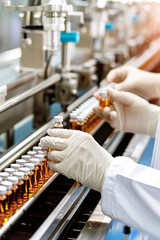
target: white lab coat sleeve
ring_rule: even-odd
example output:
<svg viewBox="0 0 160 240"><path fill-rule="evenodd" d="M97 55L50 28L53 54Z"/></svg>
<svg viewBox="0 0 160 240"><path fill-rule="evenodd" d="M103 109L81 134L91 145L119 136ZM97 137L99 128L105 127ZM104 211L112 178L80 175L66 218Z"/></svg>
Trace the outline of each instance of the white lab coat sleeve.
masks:
<svg viewBox="0 0 160 240"><path fill-rule="evenodd" d="M130 159L126 157L116 157L112 162L106 174L104 182L102 189L102 195L101 204L102 210L104 214L109 216L113 219L116 219L126 224L131 227L141 230L141 231L160 239L160 171L152 168L137 164Z"/></svg>

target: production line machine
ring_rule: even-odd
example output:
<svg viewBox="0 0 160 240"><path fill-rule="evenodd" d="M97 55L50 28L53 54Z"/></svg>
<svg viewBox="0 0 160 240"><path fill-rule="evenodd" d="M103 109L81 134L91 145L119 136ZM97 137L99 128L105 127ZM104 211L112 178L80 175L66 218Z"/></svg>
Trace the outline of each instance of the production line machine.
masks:
<svg viewBox="0 0 160 240"><path fill-rule="evenodd" d="M65 1L47 0L37 1L27 0L21 1L21 6L17 0L3 0L3 11L18 11L22 25L21 36L21 47L1 54L0 59L0 77L4 79L0 85L7 85L7 100L0 105L0 133L3 141L0 168L1 172L38 144L41 137L45 136L48 129L54 126L53 115L64 116L64 127L68 128L70 113L93 96L100 86L105 85L104 77L110 70L123 64L130 65L149 71L159 72L160 57L160 33L157 27L159 22L157 3L142 3L135 2L129 3L117 1ZM79 183L53 172L47 180L0 228L0 239L30 239L34 240L57 239L106 239L112 227L112 219L103 215L100 209L100 194L83 186ZM101 121L90 132L99 144L114 156L122 155L127 156L138 162L141 158L151 140L148 136L128 134L121 132L116 132L105 122ZM25 136L15 145L16 126L20 126L22 132ZM34 128L26 136L27 128L25 124L29 118Z"/></svg>

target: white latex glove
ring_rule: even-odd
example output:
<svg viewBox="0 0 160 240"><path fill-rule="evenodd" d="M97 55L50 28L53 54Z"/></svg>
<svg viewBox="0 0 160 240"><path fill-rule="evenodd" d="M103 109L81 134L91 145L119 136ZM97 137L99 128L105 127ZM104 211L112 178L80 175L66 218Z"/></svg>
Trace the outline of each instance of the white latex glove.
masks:
<svg viewBox="0 0 160 240"><path fill-rule="evenodd" d="M51 169L60 173L64 175L69 178L79 181L83 185L100 192L103 184L106 172L113 158L110 154L97 143L91 135L80 131L75 130L59 129L51 129L46 132L51 136L44 137L40 139L40 145L44 148L50 147L56 149L48 153L48 164Z"/></svg>
<svg viewBox="0 0 160 240"><path fill-rule="evenodd" d="M116 83L115 89L122 91L126 91L131 92L142 97L146 99L160 98L160 74L156 73L153 73L137 69L137 68L129 66L123 66L116 69L110 71L106 78L106 80L108 84L113 82Z"/></svg>
<svg viewBox="0 0 160 240"><path fill-rule="evenodd" d="M140 97L131 93L120 91L115 90L110 88L108 88L108 93L111 98L112 104L111 108L107 107L103 110L99 107L96 107L94 110L97 115L100 116L106 121L114 128L121 131L136 133L140 133L147 134L153 136L155 136L158 121L160 110L158 106L148 103L147 101Z"/></svg>

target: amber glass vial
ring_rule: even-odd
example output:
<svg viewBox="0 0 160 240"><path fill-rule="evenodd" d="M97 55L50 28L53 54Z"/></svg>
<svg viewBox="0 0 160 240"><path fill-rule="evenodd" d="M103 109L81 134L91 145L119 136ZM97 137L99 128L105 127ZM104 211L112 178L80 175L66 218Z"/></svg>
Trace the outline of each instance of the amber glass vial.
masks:
<svg viewBox="0 0 160 240"><path fill-rule="evenodd" d="M7 199L6 194L7 188L4 186L0 186L0 226L2 226L4 221L5 216L5 212L6 200Z"/></svg>
<svg viewBox="0 0 160 240"><path fill-rule="evenodd" d="M70 113L69 125L69 129L76 130L77 120L77 114L75 113Z"/></svg>
<svg viewBox="0 0 160 240"><path fill-rule="evenodd" d="M77 123L76 130L84 131L84 125L85 127L84 118L83 116L78 116L77 119L78 120Z"/></svg>
<svg viewBox="0 0 160 240"><path fill-rule="evenodd" d="M24 185L24 192L23 196L24 198L28 198L29 196L29 174L28 176L30 169L26 167L22 167L24 168L21 168L21 170L24 174L24 179L23 177Z"/></svg>
<svg viewBox="0 0 160 240"><path fill-rule="evenodd" d="M26 167L30 169L29 174L28 172L29 180L29 193L33 193L34 181L34 174L33 170L34 168L34 164L32 163L26 163L25 166Z"/></svg>
<svg viewBox="0 0 160 240"><path fill-rule="evenodd" d="M38 188L39 187L38 184L38 180L39 174L38 176L39 168L37 165L39 164L39 159L35 158L31 158L30 161L30 162L34 164L33 173L34 171L34 188Z"/></svg>
<svg viewBox="0 0 160 240"><path fill-rule="evenodd" d="M22 172L14 172L14 174L17 178L18 176L18 181L17 185L18 187L17 200L17 204L19 208L23 203L23 196L25 188L24 187L24 183L23 179L24 177L24 173Z"/></svg>

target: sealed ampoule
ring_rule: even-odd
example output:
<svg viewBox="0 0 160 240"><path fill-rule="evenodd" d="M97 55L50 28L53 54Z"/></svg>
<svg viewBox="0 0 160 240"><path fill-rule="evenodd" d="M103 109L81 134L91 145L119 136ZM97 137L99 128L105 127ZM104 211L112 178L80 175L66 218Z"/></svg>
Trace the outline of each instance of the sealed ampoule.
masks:
<svg viewBox="0 0 160 240"><path fill-rule="evenodd" d="M54 122L54 127L52 128L63 128L63 116L55 116L54 118L55 124Z"/></svg>
<svg viewBox="0 0 160 240"><path fill-rule="evenodd" d="M22 167L20 170L24 173L24 179L23 177L24 185L24 191L23 198L28 198L29 196L29 174L28 176L30 169L26 167Z"/></svg>
<svg viewBox="0 0 160 240"><path fill-rule="evenodd" d="M34 164L32 163L25 163L25 167L29 168L30 170L28 174L29 178L29 193L33 193L34 181L34 174L33 170L34 168Z"/></svg>
<svg viewBox="0 0 160 240"><path fill-rule="evenodd" d="M37 166L39 163L39 159L35 158L31 158L30 161L30 162L34 164L33 173L34 171L34 188L37 187L38 187L38 175L39 167Z"/></svg>
<svg viewBox="0 0 160 240"><path fill-rule="evenodd" d="M9 173L5 172L0 172L0 176L3 180L7 180L8 176L9 178Z"/></svg>
<svg viewBox="0 0 160 240"><path fill-rule="evenodd" d="M18 188L17 199L18 197L17 204L19 208L23 203L23 199L24 189L24 183L23 179L24 177L24 173L22 172L14 172L14 176L18 177L18 183L17 184Z"/></svg>
<svg viewBox="0 0 160 240"><path fill-rule="evenodd" d="M84 117L82 116L78 116L77 119L78 120L77 123L76 130L84 131Z"/></svg>
<svg viewBox="0 0 160 240"><path fill-rule="evenodd" d="M7 172L11 177L13 175L14 171L14 169L12 168L6 168L5 167L4 172Z"/></svg>
<svg viewBox="0 0 160 240"><path fill-rule="evenodd" d="M44 176L43 178L44 174L44 165L43 161L44 159L44 155L38 154L34 156L36 157L35 158L39 159L39 162L37 166L39 167L38 176L37 175L38 181L39 186L40 184L44 183Z"/></svg>
<svg viewBox="0 0 160 240"><path fill-rule="evenodd" d="M16 173L19 169L20 167L20 164L14 163L10 165L11 167L12 168L13 168Z"/></svg>
<svg viewBox="0 0 160 240"><path fill-rule="evenodd" d="M29 164L30 157L31 159L30 155L23 155L22 154L21 159L26 161L24 162L27 163L28 162ZM23 166L24 166L24 165L23 164Z"/></svg>
<svg viewBox="0 0 160 240"><path fill-rule="evenodd" d="M4 186L0 186L0 226L2 226L4 221L5 215L5 211L6 201L6 197L7 199L6 194L7 188Z"/></svg>
<svg viewBox="0 0 160 240"><path fill-rule="evenodd" d="M17 158L16 163L20 165L20 168L24 166L25 162L25 160L23 159L18 159Z"/></svg>
<svg viewBox="0 0 160 240"><path fill-rule="evenodd" d="M6 195L6 203L5 207L7 218L6 220L8 220L8 216L10 215L11 211L10 212L13 195L12 190L11 191L12 185L13 185L11 181L2 181L1 185L6 187L7 188Z"/></svg>
<svg viewBox="0 0 160 240"><path fill-rule="evenodd" d="M34 158L34 156L38 153L35 151L28 151L27 154L28 155L33 158Z"/></svg>

